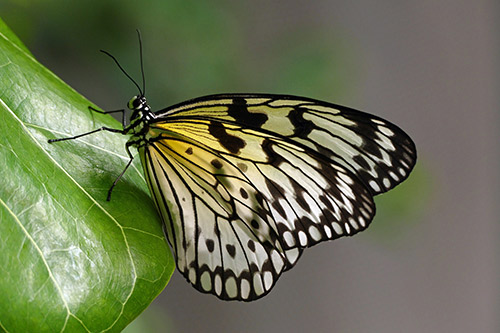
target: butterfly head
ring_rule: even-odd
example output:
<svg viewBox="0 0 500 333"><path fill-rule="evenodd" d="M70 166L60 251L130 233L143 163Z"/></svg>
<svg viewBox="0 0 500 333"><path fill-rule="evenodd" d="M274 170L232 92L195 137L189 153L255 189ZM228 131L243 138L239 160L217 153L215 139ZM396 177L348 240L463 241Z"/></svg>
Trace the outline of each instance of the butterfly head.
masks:
<svg viewBox="0 0 500 333"><path fill-rule="evenodd" d="M147 109L149 109L149 105L147 103L145 96L141 95L136 95L138 96L135 96L131 99L130 100L127 105L130 110L135 111L141 111Z"/></svg>
<svg viewBox="0 0 500 333"><path fill-rule="evenodd" d="M147 122L156 117L154 115L144 95L141 94L133 97L127 104L128 108L133 112L130 119L135 120L139 118L143 121Z"/></svg>

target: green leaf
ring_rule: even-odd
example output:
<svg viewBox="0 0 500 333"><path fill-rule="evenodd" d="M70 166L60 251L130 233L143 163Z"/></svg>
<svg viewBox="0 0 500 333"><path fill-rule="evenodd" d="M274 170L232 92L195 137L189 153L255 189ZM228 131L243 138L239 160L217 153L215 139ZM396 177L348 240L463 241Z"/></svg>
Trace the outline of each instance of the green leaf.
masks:
<svg viewBox="0 0 500 333"><path fill-rule="evenodd" d="M51 332L120 331L144 310L166 285L175 267L171 253L163 235L161 223L149 194L138 158L115 188L111 202L106 202L106 194L110 186L123 169L128 159L124 146L127 138L119 134L104 132L74 140L49 144L48 139L75 135L104 126L120 128L121 124L106 115L97 114L88 110L90 103L35 60L26 48L0 19L0 276L0 329L12 332Z"/></svg>

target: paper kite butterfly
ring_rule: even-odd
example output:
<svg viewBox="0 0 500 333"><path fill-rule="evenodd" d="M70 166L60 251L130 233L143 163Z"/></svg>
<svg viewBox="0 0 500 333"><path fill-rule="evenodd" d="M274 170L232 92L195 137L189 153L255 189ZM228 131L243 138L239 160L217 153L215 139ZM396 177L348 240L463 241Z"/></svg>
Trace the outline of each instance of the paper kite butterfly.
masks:
<svg viewBox="0 0 500 333"><path fill-rule="evenodd" d="M52 140L48 142L73 139L102 130L131 135L126 147L130 160L109 191L108 200L114 187L133 160L130 146L138 149L149 188L165 229L166 236L175 254L177 268L196 289L225 300L251 301L264 296L272 289L281 274L295 265L303 250L320 242L353 235L367 228L375 214L374 196L390 190L407 178L416 162L416 148L410 137L395 125L376 116L345 107L304 97L264 94L223 94L200 97L153 113L145 98L144 73L142 90L112 56L106 52L139 89L139 94L129 101L128 107L132 112L128 126L123 119L123 129L101 128L77 136Z"/></svg>

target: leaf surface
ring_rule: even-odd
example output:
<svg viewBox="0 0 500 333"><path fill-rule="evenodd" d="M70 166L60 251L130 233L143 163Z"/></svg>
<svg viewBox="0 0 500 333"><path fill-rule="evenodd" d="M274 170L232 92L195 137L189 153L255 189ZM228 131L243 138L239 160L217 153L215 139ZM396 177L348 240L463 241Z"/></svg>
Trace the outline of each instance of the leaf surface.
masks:
<svg viewBox="0 0 500 333"><path fill-rule="evenodd" d="M75 140L49 144L46 140L79 134L104 126L120 128L121 124L111 118L88 110L89 102L39 63L7 26L0 19L0 276L0 328L13 332L35 331L39 332L120 331L144 310L166 285L175 267L173 259L163 234L161 223L149 194L138 158L115 188L111 202L106 201L106 192L129 160L124 145L128 137L118 134L102 132Z"/></svg>

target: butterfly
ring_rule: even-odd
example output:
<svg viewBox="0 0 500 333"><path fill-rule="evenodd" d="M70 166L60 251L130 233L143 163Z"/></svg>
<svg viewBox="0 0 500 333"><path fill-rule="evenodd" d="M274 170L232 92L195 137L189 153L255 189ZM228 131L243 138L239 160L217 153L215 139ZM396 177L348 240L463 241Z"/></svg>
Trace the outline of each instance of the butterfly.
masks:
<svg viewBox="0 0 500 333"><path fill-rule="evenodd" d="M374 196L392 189L408 177L416 162L416 147L410 137L397 126L376 116L346 107L309 98L286 95L260 94L220 94L197 98L154 112L146 101L144 73L142 66L142 44L139 35L143 89L129 76L114 57L105 51L140 91L127 104L132 113L129 124L125 123L124 110L107 111L92 110L103 113L123 112L123 129L104 127L72 137L48 140L52 142L73 139L100 131L106 131L130 135L126 147L130 160L109 190L108 197L135 157L129 148L137 148L151 195L164 225L165 235L173 250L179 272L199 291L212 294L223 300L253 301L262 297L270 292L282 273L292 268L306 248L321 242L355 234L367 228L375 214Z"/></svg>

